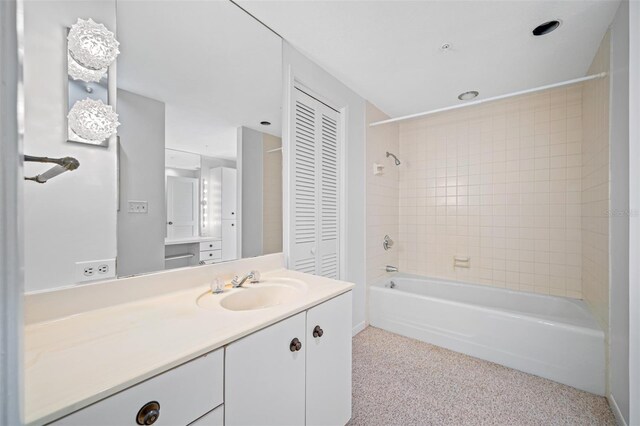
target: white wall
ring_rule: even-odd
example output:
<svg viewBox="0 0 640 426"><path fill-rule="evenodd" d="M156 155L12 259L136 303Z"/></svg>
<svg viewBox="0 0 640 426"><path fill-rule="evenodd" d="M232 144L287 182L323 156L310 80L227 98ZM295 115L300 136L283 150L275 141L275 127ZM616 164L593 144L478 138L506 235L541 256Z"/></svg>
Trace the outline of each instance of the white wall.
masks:
<svg viewBox="0 0 640 426"><path fill-rule="evenodd" d="M294 82L299 82L332 105L340 109L342 118L346 128L344 140L346 156L343 161L345 167L343 175L345 181L344 202L340 207L346 212L346 222L343 227L344 232L341 236L343 260L341 274L343 280L355 283L353 294L353 322L354 332L365 326L366 276L365 249L365 226L366 188L364 176L365 170L365 100L319 66L299 52L287 42L283 40L283 86L285 94L283 100L283 122L284 196L284 248L286 256L289 239L287 225L289 221L289 207L288 171L290 167L287 153L291 138L290 112L292 105L292 93Z"/></svg>
<svg viewBox="0 0 640 426"><path fill-rule="evenodd" d="M613 406L628 423L629 419L629 308L628 300L629 290L629 114L629 5L625 0L620 6L611 27L610 92L610 207L609 233L610 245L609 344L609 391Z"/></svg>
<svg viewBox="0 0 640 426"><path fill-rule="evenodd" d="M119 276L123 276L163 270L165 252L164 241L166 226L165 180L165 103L123 90L118 90L118 109L121 125L118 130L120 147L119 164L120 203L118 215L117 258L117 271ZM148 210L146 214L128 213L128 200L148 202Z"/></svg>
<svg viewBox="0 0 640 426"><path fill-rule="evenodd" d="M241 147L238 152L242 154L239 159L242 185L241 198L241 204L242 250L241 257L254 257L262 254L263 236L263 133L244 127L237 129L241 134L239 140Z"/></svg>
<svg viewBox="0 0 640 426"><path fill-rule="evenodd" d="M237 162L234 160L218 158L206 156L202 155L201 158L201 167L203 171L214 168L219 167L237 168Z"/></svg>
<svg viewBox="0 0 640 426"><path fill-rule="evenodd" d="M115 1L43 1L25 0L24 5L24 61L25 131L24 146L25 154L54 157L73 156L79 160L80 166L77 170L63 174L43 185L28 181L24 182L25 264L25 285L27 292L74 284L75 262L115 258L117 249L116 236L116 145L113 137L108 148L67 142L66 118L67 113L66 66L66 30L80 17L90 17L115 32ZM48 167L37 164L30 164L25 167L25 174L37 174ZM116 93L114 79L110 83L109 98L114 106ZM111 77L115 78L115 65L110 68Z"/></svg>
<svg viewBox="0 0 640 426"><path fill-rule="evenodd" d="M16 0L0 1L0 207L0 276L0 343L0 424L5 425L21 424L22 400L22 331L23 316L22 305L23 300L22 251L21 243L22 227L22 186L21 137L18 128L18 94L17 89L21 73L18 61Z"/></svg>

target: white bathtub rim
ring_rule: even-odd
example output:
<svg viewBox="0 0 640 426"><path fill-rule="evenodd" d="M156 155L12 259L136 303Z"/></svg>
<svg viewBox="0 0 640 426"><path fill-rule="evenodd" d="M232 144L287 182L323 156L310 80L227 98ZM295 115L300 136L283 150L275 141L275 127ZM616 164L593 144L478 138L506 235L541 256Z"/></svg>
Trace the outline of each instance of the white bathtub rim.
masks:
<svg viewBox="0 0 640 426"><path fill-rule="evenodd" d="M516 290L508 288L500 287L468 281L459 281L446 278L400 272L394 272L377 279L372 284L372 286L385 288L382 284L395 278L401 278L423 281L430 281L457 286L468 286L489 291L504 292L515 295L525 295L534 297L540 299L562 299L581 308L585 308L588 306L583 300L564 296L559 296L539 293L523 290Z"/></svg>
<svg viewBox="0 0 640 426"><path fill-rule="evenodd" d="M596 337L600 337L604 338L604 331L600 329L598 324L594 320L594 327L588 327L570 324L557 320L546 320L538 317L499 308L488 307L471 303L456 301L444 298L431 296L395 289L387 288L380 284L394 278L388 277L383 280L377 281L374 285L370 287L370 291L378 291L386 294L395 295L406 295L409 297L416 297L425 300L433 301L450 305L470 308L477 311L503 315L510 318L519 319L544 325L544 326L560 328ZM463 282L444 280L416 275L409 277L408 274L399 274L393 276L400 278L412 278L437 281L465 286L468 285L486 289L487 286ZM495 290L503 290L515 293L519 292L507 289L497 288ZM534 293L527 292L528 295L545 296ZM546 296L548 297L560 297L562 296Z"/></svg>

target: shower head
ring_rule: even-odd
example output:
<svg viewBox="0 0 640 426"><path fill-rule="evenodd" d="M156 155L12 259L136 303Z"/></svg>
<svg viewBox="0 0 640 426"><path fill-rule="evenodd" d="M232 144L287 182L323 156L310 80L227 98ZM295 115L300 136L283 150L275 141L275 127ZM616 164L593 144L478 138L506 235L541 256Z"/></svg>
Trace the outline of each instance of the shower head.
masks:
<svg viewBox="0 0 640 426"><path fill-rule="evenodd" d="M392 157L394 158L396 166L399 166L401 163L397 156L389 152L386 152L386 156L387 158L391 156Z"/></svg>

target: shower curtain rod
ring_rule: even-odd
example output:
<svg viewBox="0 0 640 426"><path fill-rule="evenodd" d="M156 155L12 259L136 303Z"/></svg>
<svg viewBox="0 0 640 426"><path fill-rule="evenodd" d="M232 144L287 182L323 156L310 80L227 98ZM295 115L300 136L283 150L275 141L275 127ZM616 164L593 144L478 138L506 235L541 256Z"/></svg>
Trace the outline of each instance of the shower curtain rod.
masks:
<svg viewBox="0 0 640 426"><path fill-rule="evenodd" d="M527 94L578 83L605 77L607 75L606 71L601 73L592 75L565 81L561 82L524 90L503 95L495 96L490 98L473 101L467 103L441 108L419 113L399 117L370 123L370 127L412 119L421 117L441 112L453 110L503 99L525 94Z"/></svg>

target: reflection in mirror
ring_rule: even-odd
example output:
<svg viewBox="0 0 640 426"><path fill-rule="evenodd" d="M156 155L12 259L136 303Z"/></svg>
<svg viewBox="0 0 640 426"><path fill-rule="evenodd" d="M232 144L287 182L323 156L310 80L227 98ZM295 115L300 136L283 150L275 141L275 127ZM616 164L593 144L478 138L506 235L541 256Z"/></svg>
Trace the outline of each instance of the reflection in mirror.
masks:
<svg viewBox="0 0 640 426"><path fill-rule="evenodd" d="M119 1L117 14L118 32L122 52L118 62L118 105L122 127L120 133L121 171L118 249L119 276L194 265L220 262L282 251L281 169L280 106L281 89L280 40L230 2L141 2ZM144 165L152 158L161 161L164 167L151 170ZM140 191L159 194L162 204L140 195ZM138 23L142 21L148 22L143 28Z"/></svg>
<svg viewBox="0 0 640 426"><path fill-rule="evenodd" d="M261 255L282 251L281 45L281 39L229 1L192 2L172 1L154 2L97 0L81 2L25 2L25 85L26 113L31 119L26 128L25 154L54 157L74 156L81 167L44 184L25 185L25 274L27 291L40 290L98 280ZM67 141L67 92L49 90L58 87L57 80L67 84L66 31L79 19L93 19L115 33L121 52L108 70L108 102L118 114L117 134L98 146ZM71 79L75 91L90 97L91 83ZM31 164L25 172L35 175L43 171Z"/></svg>

